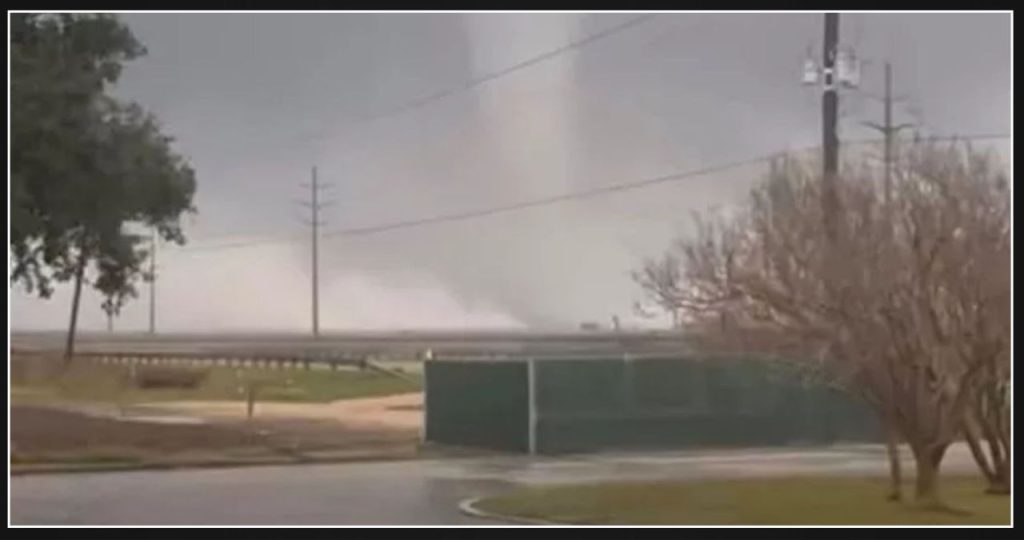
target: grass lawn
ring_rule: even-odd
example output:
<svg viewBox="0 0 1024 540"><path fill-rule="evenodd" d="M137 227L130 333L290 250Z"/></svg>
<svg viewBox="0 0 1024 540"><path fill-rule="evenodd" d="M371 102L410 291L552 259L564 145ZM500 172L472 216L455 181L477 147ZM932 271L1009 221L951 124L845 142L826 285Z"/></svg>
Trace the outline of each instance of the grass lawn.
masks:
<svg viewBox="0 0 1024 540"><path fill-rule="evenodd" d="M921 510L909 504L885 501L886 479L858 477L800 477L707 481L640 483L617 483L529 488L481 501L476 505L479 509L500 514L574 524L731 525L1010 525L1010 497L983 494L985 486L981 478L949 476L942 479L941 489L946 503L970 514L958 515Z"/></svg>
<svg viewBox="0 0 1024 540"><path fill-rule="evenodd" d="M197 387L189 389L143 389L127 384L128 366L82 362L74 365L59 378L14 381L11 390L12 401L20 403L44 403L58 401L85 402L119 402L124 404L159 401L198 400L245 400L243 388L250 382L258 382L257 401L326 402L336 400L389 395L420 391L421 374L407 372L403 378L375 371L341 368L335 371L326 369L242 369L219 366L214 367L174 368L200 370L206 374Z"/></svg>

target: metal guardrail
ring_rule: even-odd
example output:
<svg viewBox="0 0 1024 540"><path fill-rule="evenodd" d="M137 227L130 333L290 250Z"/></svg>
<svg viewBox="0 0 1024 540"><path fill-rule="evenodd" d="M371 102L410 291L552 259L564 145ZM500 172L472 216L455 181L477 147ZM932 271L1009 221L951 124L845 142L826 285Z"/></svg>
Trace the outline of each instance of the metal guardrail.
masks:
<svg viewBox="0 0 1024 540"><path fill-rule="evenodd" d="M366 369L368 362L366 356L346 354L333 354L321 352L307 353L301 351L257 352L234 350L212 351L109 351L89 350L75 353L74 360L82 360L118 364L145 365L184 365L203 366L222 365L234 367L256 367L279 368L287 366L309 368L314 365L325 365L335 369L340 366L348 366ZM45 349L11 349L11 356L52 356L59 353Z"/></svg>

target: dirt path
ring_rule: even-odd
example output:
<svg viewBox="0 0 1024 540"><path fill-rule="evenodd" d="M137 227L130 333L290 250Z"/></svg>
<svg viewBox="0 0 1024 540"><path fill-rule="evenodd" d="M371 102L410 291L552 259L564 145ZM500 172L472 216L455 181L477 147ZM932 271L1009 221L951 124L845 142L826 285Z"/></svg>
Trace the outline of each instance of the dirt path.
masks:
<svg viewBox="0 0 1024 540"><path fill-rule="evenodd" d="M408 394L316 404L300 403L257 403L253 420L246 420L246 404L238 402L166 402L129 406L121 413L116 407L84 406L44 407L19 405L11 407L13 460L21 464L66 461L94 461L99 458L155 463L169 462L240 461L262 456L294 461L351 456L368 459L416 456L422 415L422 393Z"/></svg>
<svg viewBox="0 0 1024 540"><path fill-rule="evenodd" d="M396 431L417 433L422 423L422 392L389 396L336 401L328 403L282 403L278 402L256 403L253 417L263 420L283 420L288 419L303 420L334 421L349 429ZM183 416L194 416L211 422L240 420L246 417L246 404L238 402L207 402L191 401L140 405L137 407L155 413Z"/></svg>

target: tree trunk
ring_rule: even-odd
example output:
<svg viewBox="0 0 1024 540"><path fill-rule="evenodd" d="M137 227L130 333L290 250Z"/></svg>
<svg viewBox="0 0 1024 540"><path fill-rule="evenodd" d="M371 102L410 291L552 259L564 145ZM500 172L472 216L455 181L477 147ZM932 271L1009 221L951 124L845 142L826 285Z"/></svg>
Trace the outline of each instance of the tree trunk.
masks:
<svg viewBox="0 0 1024 540"><path fill-rule="evenodd" d="M982 426L987 440L992 458L993 475L989 480L989 487L986 491L993 494L1010 494L1010 462L1012 450L1009 444L1009 440L1000 437L996 427L989 422Z"/></svg>
<svg viewBox="0 0 1024 540"><path fill-rule="evenodd" d="M913 445L916 465L915 500L918 504L931 509L947 509L941 501L939 491L939 475L940 465L946 449L945 445L934 447L919 445Z"/></svg>
<svg viewBox="0 0 1024 540"><path fill-rule="evenodd" d="M917 474L915 488L915 498L918 503L927 506L936 506L938 502L937 478L938 474L938 469L932 461L926 456L921 456L916 459L916 470Z"/></svg>
<svg viewBox="0 0 1024 540"><path fill-rule="evenodd" d="M997 423L999 419L992 416L977 416L969 415L964 421L964 435L973 457L984 475L988 483L986 493L995 494L1010 494L1010 448L992 424ZM988 441L988 454L983 444L984 439ZM975 410L982 410L979 404Z"/></svg>
<svg viewBox="0 0 1024 540"><path fill-rule="evenodd" d="M976 463L990 485L995 479L996 473L988 459L973 426L973 421L969 418L965 420L964 431L964 436L974 459Z"/></svg>
<svg viewBox="0 0 1024 540"><path fill-rule="evenodd" d="M898 501L902 500L902 475L900 458L898 446L899 442L897 431L891 421L887 421L885 426L886 432L886 442L890 473L890 490L887 499L891 501Z"/></svg>
<svg viewBox="0 0 1024 540"><path fill-rule="evenodd" d="M986 491L988 494L1009 495L1011 492L1009 463L997 465L995 477L989 480L989 486Z"/></svg>
<svg viewBox="0 0 1024 540"><path fill-rule="evenodd" d="M67 368L70 364L74 355L74 347L82 283L86 260L86 255L84 249L80 254L77 268L75 274L75 281L70 318L69 330L67 336L64 358L64 367Z"/></svg>
<svg viewBox="0 0 1024 540"><path fill-rule="evenodd" d="M992 494L1009 494L1011 490L1010 483L1010 448L1002 446L1001 442L994 433L989 433L989 444L992 456L993 473L989 480L989 486L986 492Z"/></svg>

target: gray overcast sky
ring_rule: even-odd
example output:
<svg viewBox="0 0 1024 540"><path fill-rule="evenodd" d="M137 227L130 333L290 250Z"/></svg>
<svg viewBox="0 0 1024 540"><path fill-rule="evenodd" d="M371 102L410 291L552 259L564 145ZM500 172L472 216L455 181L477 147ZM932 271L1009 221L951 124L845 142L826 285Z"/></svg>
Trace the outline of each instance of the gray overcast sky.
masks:
<svg viewBox="0 0 1024 540"><path fill-rule="evenodd" d="M128 65L116 93L139 102L158 115L198 172L197 216L187 219L191 246L266 239L280 242L228 250L163 249L159 257L158 328L163 331L304 330L309 327L309 244L298 204L314 164L334 205L325 210L326 231L470 210L691 169L818 143L821 91L799 86L806 51L821 51L821 14L665 14L581 48L403 114L368 123L350 122L503 68L630 19L636 14L478 14L128 14L123 16L150 54ZM628 272L686 230L690 211L737 201L763 169L744 168L638 191L472 220L353 238L325 237L321 250L321 325L328 329L381 328L574 327L586 319L606 323L614 313L632 325L631 304L640 297ZM924 131L935 134L1009 133L1011 125L1011 18L1003 14L843 14L840 40L871 62L864 70L862 89L881 93L881 62L892 61L896 91L921 110ZM66 327L70 286L46 302L27 297L19 288L11 302L14 329ZM849 91L842 96L841 138L870 136L857 122L879 119L880 106ZM146 289L115 324L121 330L143 329L147 324ZM83 296L82 328L106 328L96 295ZM911 120L906 108L897 108L898 120Z"/></svg>

